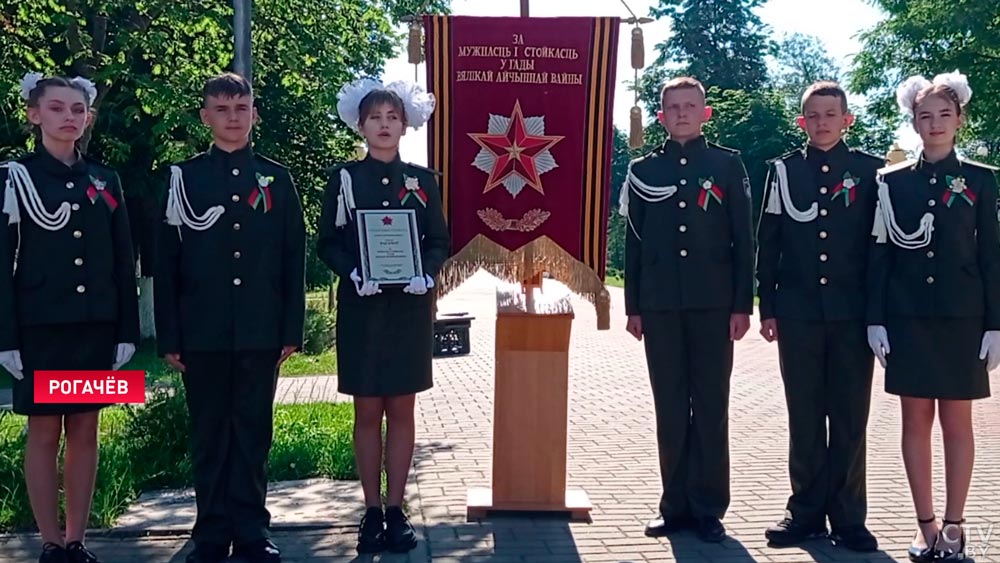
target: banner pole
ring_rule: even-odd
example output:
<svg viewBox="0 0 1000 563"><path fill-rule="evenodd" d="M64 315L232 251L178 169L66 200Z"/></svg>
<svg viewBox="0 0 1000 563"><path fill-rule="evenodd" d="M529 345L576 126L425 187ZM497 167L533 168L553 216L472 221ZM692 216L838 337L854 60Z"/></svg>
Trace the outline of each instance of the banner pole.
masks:
<svg viewBox="0 0 1000 563"><path fill-rule="evenodd" d="M520 17L529 17L529 4L530 0L520 0Z"/></svg>

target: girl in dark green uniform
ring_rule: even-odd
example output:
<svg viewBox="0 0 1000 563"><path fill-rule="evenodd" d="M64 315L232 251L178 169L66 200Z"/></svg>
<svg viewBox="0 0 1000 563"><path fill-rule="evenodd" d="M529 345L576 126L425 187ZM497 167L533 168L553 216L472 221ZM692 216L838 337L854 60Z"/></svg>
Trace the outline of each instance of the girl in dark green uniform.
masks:
<svg viewBox="0 0 1000 563"><path fill-rule="evenodd" d="M919 158L881 169L878 176L879 200L873 231L875 239L869 262L868 323L869 345L886 369L885 390L900 397L902 409L902 453L920 528L909 550L913 561L962 559L964 550L963 513L973 470L974 444L971 401L990 396L988 372L1000 364L1000 238L997 220L997 185L993 168L956 156L955 137L964 120L963 109L972 95L965 76L953 73L936 77L932 83L921 77L910 78L896 92L901 109L911 116L924 145ZM942 526L938 526L933 505L931 434L937 410L946 442L947 498Z"/></svg>
<svg viewBox="0 0 1000 563"><path fill-rule="evenodd" d="M111 169L81 155L75 146L92 120L90 106L96 96L94 85L82 78L45 77L31 73L22 82L22 97L27 101L29 122L40 134L34 153L0 166L0 186L4 186L0 219L6 232L0 233L0 362L14 377L13 412L28 416L28 436L25 457L25 479L32 510L43 544L40 563L98 563L98 558L83 545L84 535L89 519L97 466L97 431L101 404L56 404L35 402L36 370L115 370L131 359L139 334L133 251L119 176ZM65 429L65 450L62 486L65 493L65 536L59 525L59 479L58 454Z"/></svg>
<svg viewBox="0 0 1000 563"><path fill-rule="evenodd" d="M414 416L415 394L432 387L433 293L434 279L449 254L449 239L440 195L433 171L400 161L399 141L408 126L419 127L428 119L434 107L434 98L413 84L395 83L385 86L373 80L361 80L343 87L338 105L340 117L367 140L368 154L363 160L340 167L330 176L319 225L318 256L339 276L336 343L338 361L339 391L354 396L355 412L354 444L367 509L359 530L358 551L365 554L384 550L405 552L415 547L418 538L400 507L414 446ZM413 277L405 287L380 287L377 281L363 280L357 222L358 210L415 210L423 275ZM385 455L388 494L384 513L379 492L383 453L381 427L384 415L387 429Z"/></svg>

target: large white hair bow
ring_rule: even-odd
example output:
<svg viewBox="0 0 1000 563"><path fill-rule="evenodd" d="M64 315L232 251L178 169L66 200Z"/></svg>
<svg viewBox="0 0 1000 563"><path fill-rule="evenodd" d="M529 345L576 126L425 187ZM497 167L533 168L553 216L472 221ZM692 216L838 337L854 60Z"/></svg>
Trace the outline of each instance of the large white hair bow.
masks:
<svg viewBox="0 0 1000 563"><path fill-rule="evenodd" d="M897 103L901 111L906 114L912 116L916 97L922 90L933 85L947 85L957 94L960 106L964 107L971 100L972 92L968 78L957 70L953 72L940 74L934 77L932 82L922 76L916 75L910 77L899 86L896 93Z"/></svg>
<svg viewBox="0 0 1000 563"><path fill-rule="evenodd" d="M338 94L337 110L340 118L355 131L359 133L360 105L365 96L376 90L386 90L397 94L403 103L407 124L417 130L428 121L435 108L436 101L434 95L423 90L419 85L403 81L398 81L385 85L375 79L363 78L343 86Z"/></svg>

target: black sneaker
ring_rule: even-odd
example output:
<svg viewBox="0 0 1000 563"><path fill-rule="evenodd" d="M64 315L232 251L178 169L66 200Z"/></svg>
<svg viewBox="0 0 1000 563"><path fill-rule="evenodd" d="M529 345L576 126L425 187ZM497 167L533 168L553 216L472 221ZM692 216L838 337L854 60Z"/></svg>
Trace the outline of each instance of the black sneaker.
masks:
<svg viewBox="0 0 1000 563"><path fill-rule="evenodd" d="M38 563L67 563L66 549L58 544L47 542L42 547L42 551L39 558Z"/></svg>
<svg viewBox="0 0 1000 563"><path fill-rule="evenodd" d="M95 554L89 550L80 542L72 542L66 545L66 561L69 563L101 563Z"/></svg>
<svg viewBox="0 0 1000 563"><path fill-rule="evenodd" d="M701 541L709 543L718 543L723 541L726 537L726 533L725 528L719 519L711 516L705 516L697 519L695 531Z"/></svg>
<svg viewBox="0 0 1000 563"><path fill-rule="evenodd" d="M281 563L281 558L280 551L274 543L268 537L260 540L246 544L234 545L233 552L233 556L244 559L248 563Z"/></svg>
<svg viewBox="0 0 1000 563"><path fill-rule="evenodd" d="M833 528L830 538L834 544L843 546L853 551L862 552L872 552L878 550L878 541L868 529L863 525L856 525Z"/></svg>
<svg viewBox="0 0 1000 563"><path fill-rule="evenodd" d="M400 507L389 506L386 510L385 516L386 528L385 536L389 551L396 553L405 553L415 548L418 542L416 533L412 525Z"/></svg>
<svg viewBox="0 0 1000 563"><path fill-rule="evenodd" d="M194 551L188 554L185 560L186 563L221 563L229 557L229 550L228 546L224 546L213 544L201 543L203 544L196 544Z"/></svg>
<svg viewBox="0 0 1000 563"><path fill-rule="evenodd" d="M791 518L785 518L773 526L769 527L765 532L765 536L773 546L793 546L812 539L827 537L828 533L825 525L812 526L803 524Z"/></svg>
<svg viewBox="0 0 1000 563"><path fill-rule="evenodd" d="M382 552L386 547L386 539L384 526L385 522L385 517L380 507L369 507L366 511L362 519L359 527L357 548L358 554L368 554Z"/></svg>

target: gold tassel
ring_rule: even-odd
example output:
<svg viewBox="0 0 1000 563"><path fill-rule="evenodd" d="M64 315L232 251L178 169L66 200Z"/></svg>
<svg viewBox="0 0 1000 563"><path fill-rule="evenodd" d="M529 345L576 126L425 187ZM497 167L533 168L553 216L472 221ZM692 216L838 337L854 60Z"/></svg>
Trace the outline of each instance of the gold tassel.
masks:
<svg viewBox="0 0 1000 563"><path fill-rule="evenodd" d="M410 64L418 65L423 61L422 52L422 30L419 20L415 20L410 23L408 42L408 60Z"/></svg>
<svg viewBox="0 0 1000 563"><path fill-rule="evenodd" d="M644 133L642 119L642 109L637 105L631 108L630 113L630 122L629 145L631 149L638 149L642 147L644 143Z"/></svg>
<svg viewBox="0 0 1000 563"><path fill-rule="evenodd" d="M644 68L644 46L643 33L641 27L637 26L632 28L631 59L632 68L637 70Z"/></svg>
<svg viewBox="0 0 1000 563"><path fill-rule="evenodd" d="M447 261L435 281L435 288L438 298L457 288L480 269L484 269L496 277L511 283L518 283L541 271L546 271L555 279L563 283L573 292L594 304L597 315L598 330L608 330L610 326L610 295L602 280L597 276L595 271L576 259L548 237L541 237L514 251L510 251L482 235L478 235L460 251Z"/></svg>

